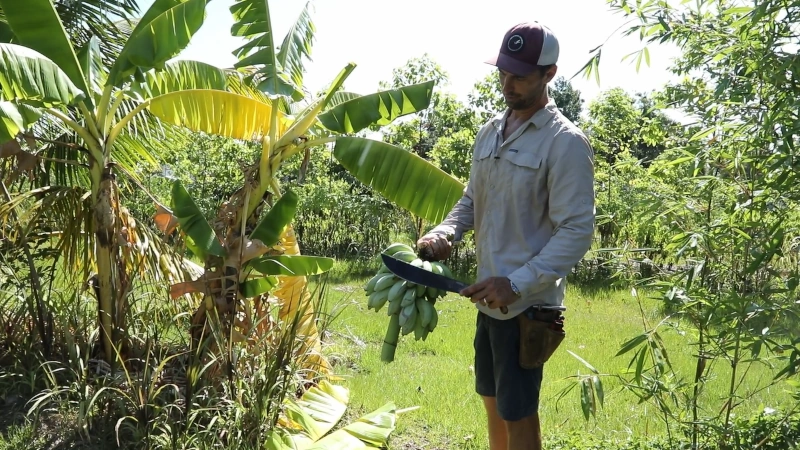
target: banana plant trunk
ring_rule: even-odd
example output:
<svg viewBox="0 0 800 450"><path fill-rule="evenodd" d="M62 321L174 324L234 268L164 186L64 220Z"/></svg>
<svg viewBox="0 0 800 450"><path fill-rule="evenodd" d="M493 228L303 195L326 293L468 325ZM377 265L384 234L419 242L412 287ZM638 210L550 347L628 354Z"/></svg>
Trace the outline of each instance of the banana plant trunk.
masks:
<svg viewBox="0 0 800 450"><path fill-rule="evenodd" d="M127 293L122 287L120 281L126 279L125 265L120 262L118 247L119 224L118 217L119 202L117 185L113 171L113 164L93 162L92 171L92 185L93 213L92 222L95 238L94 250L96 263L95 292L97 299L99 335L105 361L112 365L117 359L117 352L124 353L125 317L126 310L124 304Z"/></svg>

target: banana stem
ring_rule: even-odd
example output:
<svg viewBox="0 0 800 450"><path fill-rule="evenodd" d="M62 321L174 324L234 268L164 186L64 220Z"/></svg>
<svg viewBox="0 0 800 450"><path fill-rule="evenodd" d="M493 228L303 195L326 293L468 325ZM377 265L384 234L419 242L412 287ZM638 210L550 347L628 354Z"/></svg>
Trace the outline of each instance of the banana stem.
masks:
<svg viewBox="0 0 800 450"><path fill-rule="evenodd" d="M74 130L85 142L91 156L97 163L101 165L104 163L103 152L98 142L91 134L88 130L70 118L64 113L51 107L48 112L55 117Z"/></svg>
<svg viewBox="0 0 800 450"><path fill-rule="evenodd" d="M151 101L152 100L148 99L140 104L134 109L119 121L110 131L107 143L107 147L111 148L115 140L130 120L134 117L144 109L150 105Z"/></svg>
<svg viewBox="0 0 800 450"><path fill-rule="evenodd" d="M102 141L102 136L97 125L95 118L83 102L78 104L79 109L83 115L88 128L91 133L98 141Z"/></svg>
<svg viewBox="0 0 800 450"><path fill-rule="evenodd" d="M108 113L108 106L112 92L113 86L110 84L104 87L102 95L100 101L97 106L97 124L101 127L103 127L101 131L105 134L108 132L108 129L104 126L106 122L106 118Z"/></svg>
<svg viewBox="0 0 800 450"><path fill-rule="evenodd" d="M119 91L113 103L109 109L107 116L104 119L104 132L108 133L112 125L114 117L124 98L124 91Z"/></svg>
<svg viewBox="0 0 800 450"><path fill-rule="evenodd" d="M388 363L393 361L396 349L398 344L400 331L401 328L399 322L399 313L391 315L384 339L381 351L381 361Z"/></svg>
<svg viewBox="0 0 800 450"><path fill-rule="evenodd" d="M288 151L286 155L281 159L285 160L297 153L306 149L317 146L322 145L336 141L337 137L328 137L324 138L321 138L308 141L300 144Z"/></svg>

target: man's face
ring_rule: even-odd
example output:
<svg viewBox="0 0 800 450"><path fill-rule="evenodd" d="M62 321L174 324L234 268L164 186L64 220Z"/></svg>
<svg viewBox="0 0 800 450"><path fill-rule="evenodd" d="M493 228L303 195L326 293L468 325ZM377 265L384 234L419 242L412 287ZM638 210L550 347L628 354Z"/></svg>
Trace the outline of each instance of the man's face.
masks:
<svg viewBox="0 0 800 450"><path fill-rule="evenodd" d="M551 77L550 72L554 69L552 68L547 72L543 73L537 70L530 74L525 76L516 75L501 69L498 70L499 79L505 101L509 108L513 110L522 110L527 109L537 104L546 93L546 86Z"/></svg>

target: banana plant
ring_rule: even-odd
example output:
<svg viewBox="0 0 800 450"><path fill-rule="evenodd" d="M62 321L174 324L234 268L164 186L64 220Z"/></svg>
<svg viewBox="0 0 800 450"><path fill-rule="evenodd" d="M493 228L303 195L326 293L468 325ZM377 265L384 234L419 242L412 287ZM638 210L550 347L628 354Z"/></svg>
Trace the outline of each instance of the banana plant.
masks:
<svg viewBox="0 0 800 450"><path fill-rule="evenodd" d="M246 101L247 95L260 96L258 92L243 85L243 74L188 61L167 63L183 50L204 21L206 0L156 0L137 22L115 57L101 52L99 40L95 37L78 49L74 46L51 0L0 0L4 44L0 42L0 142L3 146L3 156L16 157L18 170L35 171L39 164L56 162L71 168L75 188L84 187L88 191L79 204L84 210L74 215L86 220L73 222L80 229L62 233L62 242L68 236L80 241L94 274L92 282L98 303L98 316L102 354L109 363L114 363L119 352L125 353L127 299L135 281L132 272L142 267L187 273L182 262L178 268L146 236L148 232L136 224L119 201L118 176L128 177L134 183L138 182L133 174L144 164L156 168L156 159L149 149L164 135L178 129L158 122L147 110L153 100L184 90L230 90ZM57 142L71 150L69 158L48 159L35 149L39 142ZM239 134L263 128L255 118L257 111L250 111L250 122L234 124ZM7 204L25 205L25 198L37 198L33 193L23 193ZM263 103L259 114L269 114L270 104ZM73 248L75 243L60 242L58 248ZM55 138L51 134L76 138ZM48 202L34 202L40 206Z"/></svg>
<svg viewBox="0 0 800 450"><path fill-rule="evenodd" d="M223 323L229 334L243 341L262 317L250 316L237 327L235 318L274 298L280 305L280 318L292 318L303 310L299 334L306 337L306 348L319 349L319 339L306 287L308 268L319 269L313 265L291 265L301 257L291 224L291 217L272 213L277 207L283 211L296 202L294 194L281 192L279 177L281 163L310 150L332 148L334 156L357 177L399 205L431 220L440 220L461 195L463 187L457 180L410 152L378 141L351 136L371 125L385 125L402 116L422 110L429 106L434 85L432 81L362 96L341 91L342 84L356 66L352 63L345 66L317 98L308 98L303 88L304 60L310 56L314 33L309 3L279 45L275 45L268 2L264 0L237 0L231 8L234 19L232 34L245 39L245 44L233 52L239 59L234 68L244 74L243 83L263 93L262 97L206 88L173 91L148 100L143 108L164 123L201 132L261 143L260 157L244 169L244 186L223 204L212 224L203 220L188 194L177 183L173 195L173 211L160 209L165 224L178 224L189 248L205 261L206 275L174 288L173 295L195 292L205 294L203 305L195 312L193 334L195 342L212 335L215 327ZM318 353L314 371L328 372L326 361ZM271 259L268 267L263 261L263 255L281 256L282 260ZM264 272L266 267L281 268L280 272ZM263 226L272 227L273 233L262 234ZM171 226L161 230L171 234L175 228Z"/></svg>

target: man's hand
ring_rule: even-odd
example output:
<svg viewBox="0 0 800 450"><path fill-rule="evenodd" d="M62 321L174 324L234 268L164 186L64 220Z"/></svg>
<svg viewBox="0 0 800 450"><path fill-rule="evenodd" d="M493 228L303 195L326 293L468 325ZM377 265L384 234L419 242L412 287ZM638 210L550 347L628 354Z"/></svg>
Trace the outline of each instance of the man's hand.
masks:
<svg viewBox="0 0 800 450"><path fill-rule="evenodd" d="M437 234L428 234L417 240L417 248L421 250L426 257L433 260L440 261L447 259L450 255L452 250L452 243L444 236Z"/></svg>
<svg viewBox="0 0 800 450"><path fill-rule="evenodd" d="M491 309L495 309L507 306L514 302L519 298L512 289L510 280L506 277L492 277L478 283L471 285L459 292L459 294L466 297L470 297L473 303L480 302Z"/></svg>

